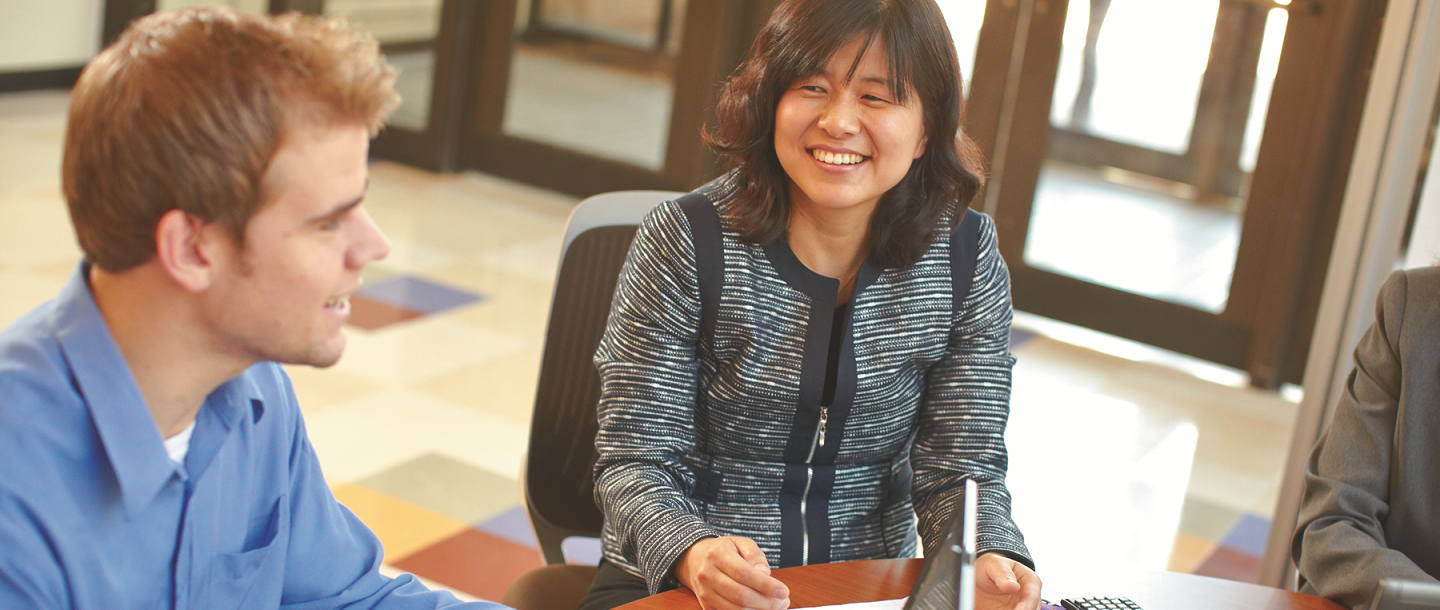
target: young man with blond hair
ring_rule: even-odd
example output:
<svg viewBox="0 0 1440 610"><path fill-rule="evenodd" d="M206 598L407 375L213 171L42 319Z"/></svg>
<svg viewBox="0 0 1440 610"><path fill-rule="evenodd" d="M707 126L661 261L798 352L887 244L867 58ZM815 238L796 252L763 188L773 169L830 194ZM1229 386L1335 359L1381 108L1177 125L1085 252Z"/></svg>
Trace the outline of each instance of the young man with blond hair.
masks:
<svg viewBox="0 0 1440 610"><path fill-rule="evenodd" d="M375 536L330 494L305 430L292 387L278 362L327 366L339 360L346 341L341 331L364 266L389 252L386 239L361 206L368 182L367 143L396 104L393 73L372 39L337 21L294 15L269 18L222 10L195 9L149 16L137 22L87 66L74 89L63 162L64 191L84 258L61 293L0 334L0 608L435 608L461 604L450 594L430 591L409 575L395 580L378 574L383 550Z"/></svg>

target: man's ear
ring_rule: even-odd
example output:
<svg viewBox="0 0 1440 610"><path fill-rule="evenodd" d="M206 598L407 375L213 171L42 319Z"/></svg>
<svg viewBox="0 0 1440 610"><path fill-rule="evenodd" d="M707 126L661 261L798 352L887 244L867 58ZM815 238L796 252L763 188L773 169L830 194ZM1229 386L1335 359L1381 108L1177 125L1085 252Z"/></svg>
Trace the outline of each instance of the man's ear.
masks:
<svg viewBox="0 0 1440 610"><path fill-rule="evenodd" d="M192 292L204 291L213 283L218 252L216 250L219 227L206 223L197 217L177 209L172 209L163 215L157 225L155 236L156 244L156 258L168 276L180 286Z"/></svg>

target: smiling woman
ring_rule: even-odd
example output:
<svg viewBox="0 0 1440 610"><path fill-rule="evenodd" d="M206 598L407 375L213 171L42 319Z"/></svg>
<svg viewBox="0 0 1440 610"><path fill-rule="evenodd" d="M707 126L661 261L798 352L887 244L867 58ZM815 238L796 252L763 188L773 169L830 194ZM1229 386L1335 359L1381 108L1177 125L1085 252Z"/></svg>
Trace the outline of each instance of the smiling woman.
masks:
<svg viewBox="0 0 1440 610"><path fill-rule="evenodd" d="M604 557L583 610L603 610L683 583L707 610L784 610L790 603L786 586L769 575L771 568L849 560L916 556L919 539L933 552L969 478L979 485L978 591L985 606L1030 610L1039 606L1040 583L1010 511L1004 442L1011 374L1009 278L989 218L965 209L982 182L976 147L958 129L962 115L961 78L947 26L933 0L789 0L776 9L746 60L725 85L709 142L731 167L724 176L650 213L636 235L595 360L601 379L595 494L605 515Z"/></svg>
<svg viewBox="0 0 1440 610"><path fill-rule="evenodd" d="M954 219L942 219L955 204L966 206L984 181L981 152L959 128L964 118L963 83L948 27L938 10L893 7L880 14L867 3L789 3L779 7L749 57L729 80L717 105L718 124L706 135L708 143L725 158L745 193L732 218L747 242L768 243L788 232L794 168L783 163L788 150L780 140L794 89L825 90L828 99L846 88L867 111L882 103L892 111L865 113L869 118L918 116L922 151L896 162L904 170L901 177L881 190L887 203L877 207L868 231L873 233L874 255L887 268L911 265L924 253L937 226L954 228ZM910 133L912 127L886 124L849 139L890 138Z"/></svg>

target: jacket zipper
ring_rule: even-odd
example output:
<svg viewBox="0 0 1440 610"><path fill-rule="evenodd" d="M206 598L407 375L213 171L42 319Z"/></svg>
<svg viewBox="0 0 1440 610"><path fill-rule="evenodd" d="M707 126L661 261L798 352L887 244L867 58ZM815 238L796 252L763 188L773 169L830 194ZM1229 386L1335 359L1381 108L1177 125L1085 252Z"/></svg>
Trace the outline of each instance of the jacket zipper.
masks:
<svg viewBox="0 0 1440 610"><path fill-rule="evenodd" d="M813 468L811 464L818 448L824 446L826 438L826 428L828 421L828 407L822 406L820 410L820 416L810 451L806 461L807 465L806 483L802 497L801 511L802 523L802 565L808 565L810 541L809 537L807 512L810 489L813 478Z"/></svg>

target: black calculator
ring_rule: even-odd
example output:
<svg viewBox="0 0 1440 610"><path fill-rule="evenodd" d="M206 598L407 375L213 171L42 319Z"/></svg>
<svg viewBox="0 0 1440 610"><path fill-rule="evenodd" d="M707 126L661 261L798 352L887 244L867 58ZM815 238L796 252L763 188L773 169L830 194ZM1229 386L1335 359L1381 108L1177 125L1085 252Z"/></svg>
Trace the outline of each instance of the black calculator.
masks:
<svg viewBox="0 0 1440 610"><path fill-rule="evenodd" d="M1120 597L1092 597L1088 598L1062 599L1061 604L1065 610L1142 610L1140 606L1128 598Z"/></svg>

